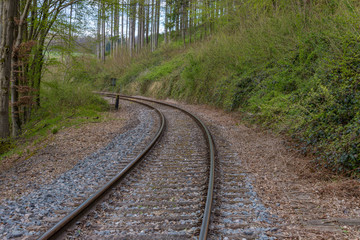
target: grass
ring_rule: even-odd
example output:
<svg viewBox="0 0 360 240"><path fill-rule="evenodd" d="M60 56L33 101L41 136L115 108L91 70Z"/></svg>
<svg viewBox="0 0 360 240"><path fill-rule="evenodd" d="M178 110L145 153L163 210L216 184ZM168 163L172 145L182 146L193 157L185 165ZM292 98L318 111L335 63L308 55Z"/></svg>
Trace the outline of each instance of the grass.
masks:
<svg viewBox="0 0 360 240"><path fill-rule="evenodd" d="M30 123L24 127L24 134L28 137L32 137L35 135L46 135L50 130L56 133L59 129L89 121L99 121L101 114L99 114L109 108L104 100L92 93L92 89L87 85L75 83L71 84L67 83L62 83L58 81L51 81L49 82L44 82L42 86L42 106L34 114Z"/></svg>
<svg viewBox="0 0 360 240"><path fill-rule="evenodd" d="M5 148L0 157L0 160L7 156L14 154L22 155L26 154L30 156L35 152L29 152L29 146L35 146L35 150L42 146L44 142L59 132L69 127L79 125L90 122L98 122L103 121L103 113L109 109L108 103L100 97L93 93L93 88L81 73L85 68L78 68L78 72L73 69L61 75L63 65L56 65L49 68L52 72L47 72L43 81L40 94L41 98L41 107L33 110L30 122L26 123L23 127L21 136L17 139L5 144L0 145Z"/></svg>

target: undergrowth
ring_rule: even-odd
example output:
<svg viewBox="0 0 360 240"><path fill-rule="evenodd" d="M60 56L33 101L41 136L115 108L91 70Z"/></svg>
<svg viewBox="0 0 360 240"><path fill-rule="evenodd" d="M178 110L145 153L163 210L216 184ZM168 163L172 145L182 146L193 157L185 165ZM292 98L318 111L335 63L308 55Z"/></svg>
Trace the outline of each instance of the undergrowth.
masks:
<svg viewBox="0 0 360 240"><path fill-rule="evenodd" d="M31 120L23 126L22 135L8 143L8 148L1 153L0 159L6 156L16 153L20 155L25 154L30 154L24 151L30 145L36 145L41 143L51 136L68 127L73 126L77 126L83 123L92 122L98 122L102 121L102 113L110 108L105 100L93 93L94 88L91 83L92 77L86 75L90 73L84 69L86 65L77 64L79 59L74 58L73 68L68 70L64 75L63 66L59 63L49 68L53 72L47 72L42 83L40 92L41 100L41 106L36 108L32 111Z"/></svg>
<svg viewBox="0 0 360 240"><path fill-rule="evenodd" d="M218 23L218 31L209 39L184 49L178 44L167 45L153 53L148 52L129 61L114 60L110 68L106 70L118 78L118 86L113 88L103 85L103 89L118 91L129 94L142 94L156 97L180 99L195 103L211 104L230 111L241 111L247 120L290 136L305 144L304 152L310 151L318 156L316 163L327 167L336 172L344 172L355 177L360 174L360 33L360 3L356 1L331 0L313 2L311 8L298 8L295 1L276 1L280 4L274 10L271 1L264 1L261 6L252 5L260 1L248 1L242 5L231 19Z"/></svg>
<svg viewBox="0 0 360 240"><path fill-rule="evenodd" d="M48 82L44 82L42 86L42 106L33 114L32 119L24 128L24 137L32 137L35 135L45 135L49 133L49 129L53 133L57 133L59 130L69 126L83 123L89 121L99 121L102 112L108 108L108 104L104 100L97 96L92 92L92 88L83 84L73 83L64 83L57 81L52 81Z"/></svg>

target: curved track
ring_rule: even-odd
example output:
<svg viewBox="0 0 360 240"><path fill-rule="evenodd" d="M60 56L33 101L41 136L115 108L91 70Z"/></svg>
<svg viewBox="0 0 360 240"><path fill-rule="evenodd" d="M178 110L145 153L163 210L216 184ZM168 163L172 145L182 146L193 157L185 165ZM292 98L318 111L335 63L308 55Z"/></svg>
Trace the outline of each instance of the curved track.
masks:
<svg viewBox="0 0 360 240"><path fill-rule="evenodd" d="M39 239L52 239L61 235L71 239L112 239L116 236L116 239L176 239L193 238L206 239L208 230L212 203L214 179L214 145L210 133L204 124L197 118L184 110L171 105L145 99L122 96L120 99L137 102L156 109L142 101L153 102L161 111L157 110L162 122L156 136L141 154L107 184L43 235ZM109 97L116 97L116 94L100 93ZM168 126L165 131L165 116L166 115ZM75 226L75 231L69 231L70 226ZM87 216L78 221L80 217L85 215ZM107 200L102 200L106 194ZM123 184L118 184L121 179ZM139 163L138 167L133 167ZM92 208L92 213L88 214ZM163 137L159 139L163 133Z"/></svg>

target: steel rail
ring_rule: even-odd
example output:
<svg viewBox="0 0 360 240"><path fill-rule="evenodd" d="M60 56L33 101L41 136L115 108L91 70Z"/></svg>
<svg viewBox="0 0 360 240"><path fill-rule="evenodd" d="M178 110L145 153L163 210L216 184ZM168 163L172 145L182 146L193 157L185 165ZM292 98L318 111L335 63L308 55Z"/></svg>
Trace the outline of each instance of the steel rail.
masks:
<svg viewBox="0 0 360 240"><path fill-rule="evenodd" d="M67 228L73 224L90 209L102 199L109 191L111 189L141 160L150 150L153 147L164 131L165 127L165 118L163 114L158 110L152 106L142 102L137 101L132 99L119 97L124 100L131 101L144 105L156 111L160 117L160 126L155 136L147 147L131 162L119 173L114 177L100 189L96 192L79 206L50 229L41 236L38 240L54 239L60 236Z"/></svg>
<svg viewBox="0 0 360 240"><path fill-rule="evenodd" d="M215 145L212 137L210 132L206 126L199 118L187 111L177 106L170 104L154 100L137 97L128 96L105 92L96 92L99 94L109 96L116 96L118 95L123 98L133 99L145 101L163 105L171 107L179 110L183 112L193 118L202 129L206 136L209 149L210 159L210 164L209 179L207 195L206 203L202 221L202 225L200 231L199 240L207 240L208 231L210 223L211 210L213 201L214 180L215 158Z"/></svg>

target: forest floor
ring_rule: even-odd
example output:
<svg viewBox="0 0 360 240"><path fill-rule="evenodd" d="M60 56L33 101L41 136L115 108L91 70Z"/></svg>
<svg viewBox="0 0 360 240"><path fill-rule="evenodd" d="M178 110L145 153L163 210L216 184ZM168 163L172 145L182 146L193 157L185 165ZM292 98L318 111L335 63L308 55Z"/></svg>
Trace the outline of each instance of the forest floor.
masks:
<svg viewBox="0 0 360 240"><path fill-rule="evenodd" d="M50 182L76 165L78 161L88 156L107 145L114 137L126 131L131 128L133 113L131 109L123 108L118 111L104 113L103 122L86 123L61 130L56 135L49 135L43 142L36 144L30 144L22 155L14 154L3 159L0 163L0 201L6 198L11 199L18 198L37 187L40 184Z"/></svg>
<svg viewBox="0 0 360 240"><path fill-rule="evenodd" d="M243 171L248 173L252 180L255 189L259 197L270 212L280 218L279 233L276 237L286 239L360 239L360 181L337 176L323 169L315 169L312 156L304 156L299 153L293 143L286 138L256 127L244 125L241 121L241 115L234 113L228 113L215 108L203 105L190 105L169 100L168 102L178 105L198 115L212 128L221 129L221 133L231 144L233 148L238 154L243 165ZM29 184L35 182L39 184L50 181L63 172L71 168L81 159L106 145L115 136L125 131L131 126L132 114L131 109L124 108L116 112L110 112L106 122L98 123L90 123L77 127L66 129L53 136L30 156L13 156L3 160L0 169L0 190L2 194L0 199L19 197L27 192ZM14 174L17 178L11 178Z"/></svg>

